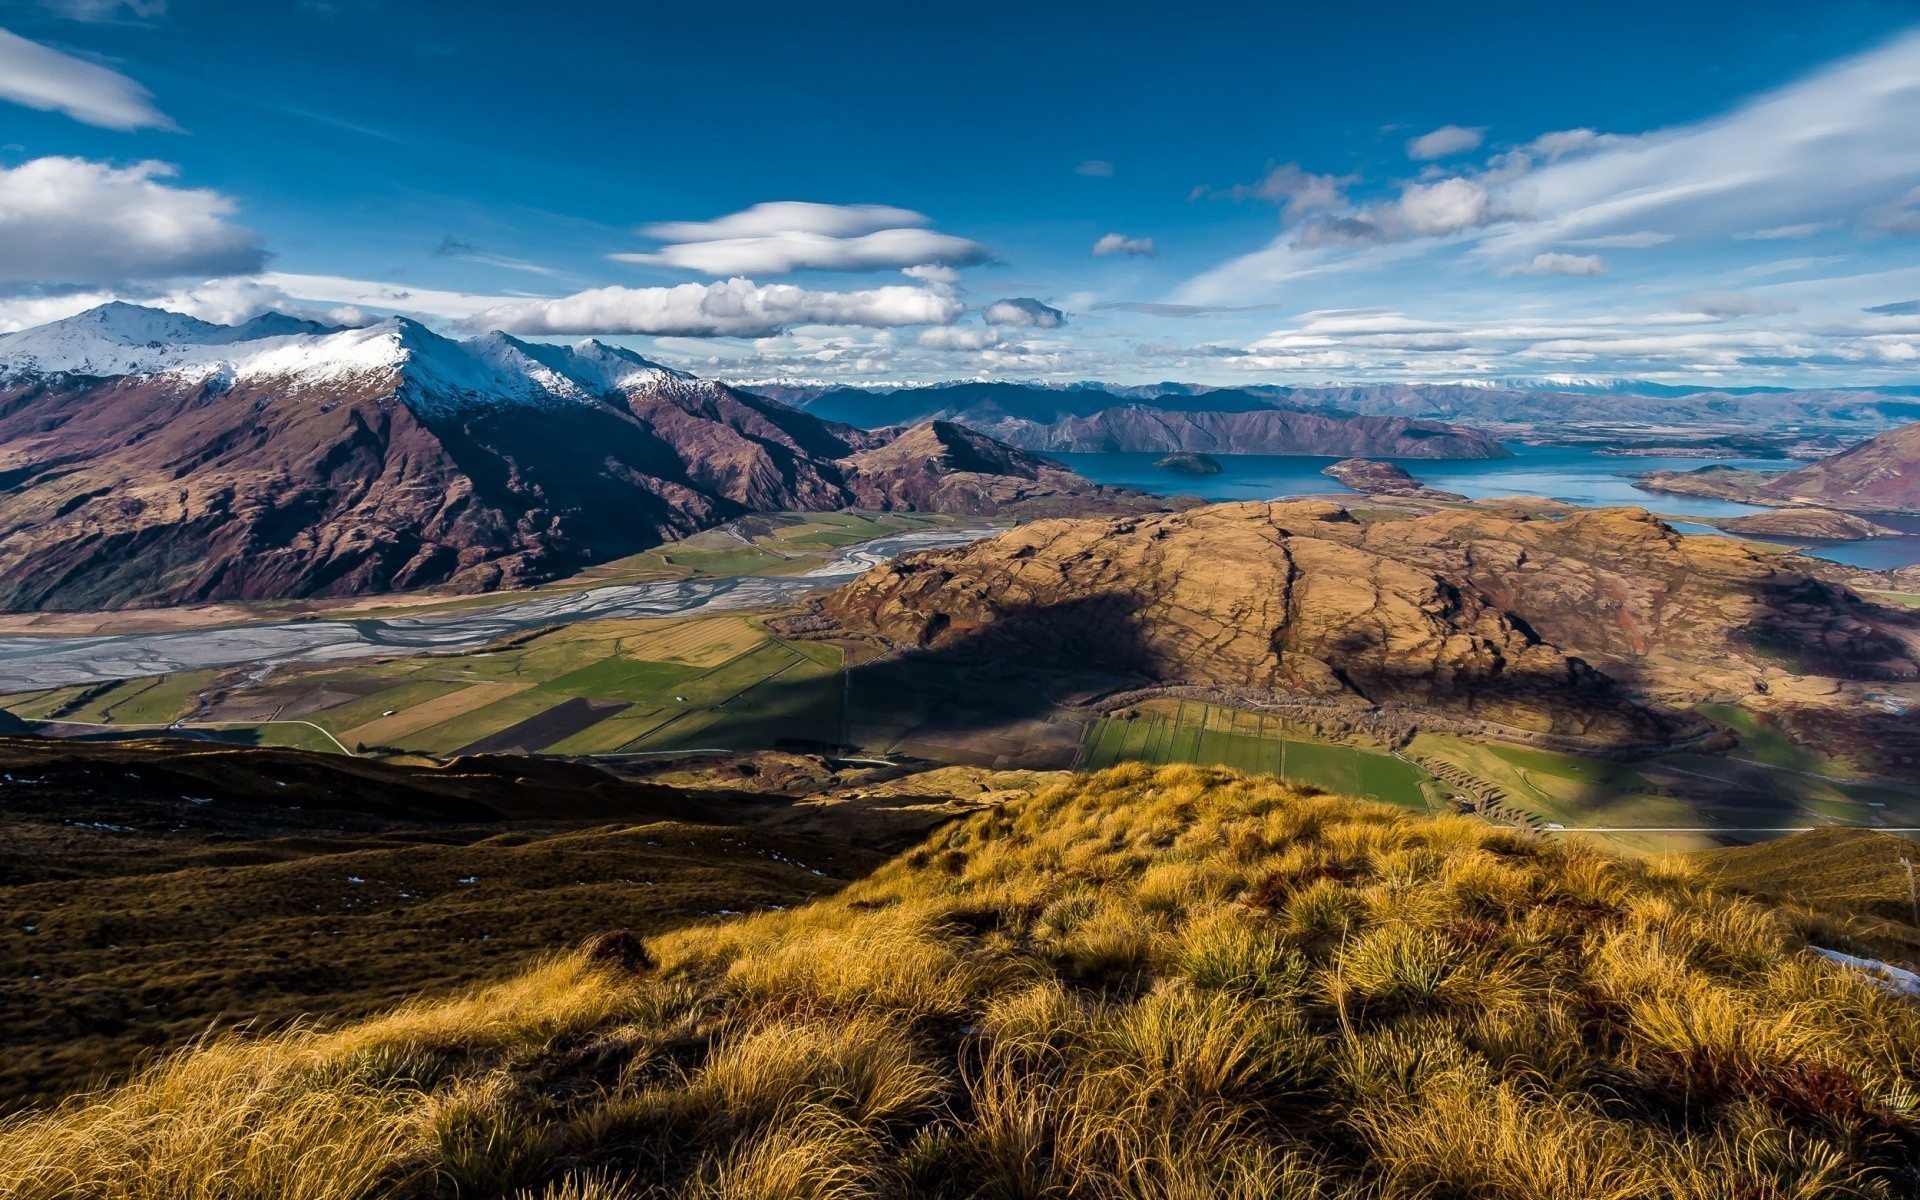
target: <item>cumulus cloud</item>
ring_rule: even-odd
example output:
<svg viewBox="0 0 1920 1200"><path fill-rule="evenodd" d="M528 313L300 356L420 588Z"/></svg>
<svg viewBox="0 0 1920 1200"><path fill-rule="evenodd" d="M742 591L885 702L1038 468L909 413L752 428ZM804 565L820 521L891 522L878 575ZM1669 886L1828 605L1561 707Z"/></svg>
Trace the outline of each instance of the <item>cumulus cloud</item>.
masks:
<svg viewBox="0 0 1920 1200"><path fill-rule="evenodd" d="M668 243L653 252L613 253L611 260L695 271L712 275L786 274L798 270L863 271L898 269L922 265L961 267L990 261L992 252L977 242L928 229L929 218L915 211L879 205L834 205L804 202L768 202L709 221L655 223L641 232Z"/></svg>
<svg viewBox="0 0 1920 1200"><path fill-rule="evenodd" d="M1484 129L1448 124L1407 141L1406 150L1410 159L1425 161L1449 157L1478 148L1483 140Z"/></svg>
<svg viewBox="0 0 1920 1200"><path fill-rule="evenodd" d="M943 326L923 330L916 336L916 344L923 348L950 351L977 351L999 344L1001 336L996 330L967 326Z"/></svg>
<svg viewBox="0 0 1920 1200"><path fill-rule="evenodd" d="M949 288L959 283L961 277L959 272L951 267L933 264L923 264L903 268L902 273L933 287L940 288Z"/></svg>
<svg viewBox="0 0 1920 1200"><path fill-rule="evenodd" d="M1631 139L1613 134L1602 134L1588 127L1544 133L1521 148L1528 155L1554 160L1568 155L1579 154L1623 144Z"/></svg>
<svg viewBox="0 0 1920 1200"><path fill-rule="evenodd" d="M965 310L963 302L931 289L896 285L857 291L815 291L791 285L759 285L744 277L708 284L690 283L669 287L632 288L615 286L588 290L564 298L517 301L485 310L466 321L469 327L526 335L641 334L699 337L762 337L801 325L886 327L953 324Z"/></svg>
<svg viewBox="0 0 1920 1200"><path fill-rule="evenodd" d="M167 182L178 170L167 164L149 161L122 167L77 158L45 157L0 170L0 284L85 285L181 277L255 273L264 265L266 254L253 231L230 222L236 206L227 196L209 189L178 188Z"/></svg>
<svg viewBox="0 0 1920 1200"><path fill-rule="evenodd" d="M1605 274L1605 262L1599 255L1578 255L1555 252L1546 252L1537 255L1526 262L1508 267L1502 273L1511 275L1599 276Z"/></svg>
<svg viewBox="0 0 1920 1200"><path fill-rule="evenodd" d="M1687 311L1723 319L1746 316L1783 314L1795 311L1795 305L1777 298L1732 291L1704 291L1687 296L1681 303Z"/></svg>
<svg viewBox="0 0 1920 1200"><path fill-rule="evenodd" d="M1093 159L1084 161L1075 167L1075 172L1081 175L1100 178L1111 177L1114 173L1113 163L1103 160Z"/></svg>
<svg viewBox="0 0 1920 1200"><path fill-rule="evenodd" d="M0 29L0 99L42 111L59 112L88 124L119 131L153 127L177 131L178 127L155 107L147 89L122 74Z"/></svg>
<svg viewBox="0 0 1920 1200"><path fill-rule="evenodd" d="M1096 241L1092 248L1093 256L1109 256L1115 254L1124 254L1130 256L1151 257L1157 252L1152 238L1138 238L1128 237L1118 233L1109 233Z"/></svg>
<svg viewBox="0 0 1920 1200"><path fill-rule="evenodd" d="M1039 300L1025 297L997 299L984 310L983 319L991 325L1047 329L1059 328L1067 323L1066 313Z"/></svg>
<svg viewBox="0 0 1920 1200"><path fill-rule="evenodd" d="M1278 164L1269 162L1266 172L1256 183L1237 185L1218 194L1234 200L1256 200L1280 205L1287 216L1294 217L1310 212L1344 207L1346 200L1345 189L1360 180L1358 175L1317 174L1306 171L1296 162ZM1203 186L1190 193L1189 199L1196 199L1209 194L1209 189Z"/></svg>
<svg viewBox="0 0 1920 1200"><path fill-rule="evenodd" d="M1348 214L1317 217L1300 226L1296 232L1297 245L1307 247L1334 245L1345 243L1384 243L1450 235L1484 226L1502 215L1486 185L1463 177L1452 177L1429 183L1408 183L1396 200L1363 207Z"/></svg>

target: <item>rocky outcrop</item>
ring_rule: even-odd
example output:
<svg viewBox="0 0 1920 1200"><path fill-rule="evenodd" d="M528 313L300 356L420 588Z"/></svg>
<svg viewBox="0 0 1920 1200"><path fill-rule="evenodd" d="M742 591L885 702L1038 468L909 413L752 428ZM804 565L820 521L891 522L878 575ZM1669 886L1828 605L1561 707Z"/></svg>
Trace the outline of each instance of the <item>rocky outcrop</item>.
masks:
<svg viewBox="0 0 1920 1200"><path fill-rule="evenodd" d="M1347 459L1324 468L1322 472L1352 490L1366 494L1440 501L1462 501L1467 498L1458 494L1427 488L1411 475L1395 464L1365 459Z"/></svg>
<svg viewBox="0 0 1920 1200"><path fill-rule="evenodd" d="M1685 472L1653 472L1636 481L1636 486L1651 492L1710 497L1768 506L1810 505L1855 512L1920 513L1920 422L1881 434L1850 449L1795 469L1774 474L1724 466L1712 466Z"/></svg>
<svg viewBox="0 0 1920 1200"><path fill-rule="evenodd" d="M1367 524L1330 502L1217 505L1158 517L1038 522L967 548L916 555L874 570L824 601L824 617L902 648L1076 671L1100 670L1169 685L1197 685L1371 705L1398 705L1525 730L1571 735L1611 744L1653 745L1696 727L1683 710L1717 689L1751 690L1757 677L1785 675L1781 656L1793 654L1792 674L1910 681L1920 674L1920 635L1912 622L1725 539L1683 537L1640 509L1597 510L1554 520L1520 520L1461 510Z"/></svg>
<svg viewBox="0 0 1920 1200"><path fill-rule="evenodd" d="M930 421L909 428L875 431L882 444L844 458L845 487L856 506L887 511L901 510L1024 517L1078 515L1095 512L1166 512L1168 502L1141 492L1093 484L1057 463L1031 455L950 422Z"/></svg>
<svg viewBox="0 0 1920 1200"><path fill-rule="evenodd" d="M1217 475L1224 472L1224 467L1219 461L1209 455L1192 452L1177 452L1158 459L1154 464L1156 468L1178 474L1201 476Z"/></svg>
<svg viewBox="0 0 1920 1200"><path fill-rule="evenodd" d="M1847 541L1886 536L1900 536L1902 532L1854 515L1816 507L1792 507L1718 522L1718 527L1729 532L1752 536Z"/></svg>

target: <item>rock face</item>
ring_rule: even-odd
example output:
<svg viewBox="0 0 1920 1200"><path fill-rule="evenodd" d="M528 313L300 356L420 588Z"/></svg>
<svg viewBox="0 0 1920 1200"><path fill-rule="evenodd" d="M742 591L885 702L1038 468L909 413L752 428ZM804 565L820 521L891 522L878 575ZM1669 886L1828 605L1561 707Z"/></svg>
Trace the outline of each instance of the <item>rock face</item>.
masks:
<svg viewBox="0 0 1920 1200"><path fill-rule="evenodd" d="M362 594L433 585L478 590L523 584L648 548L754 510L840 508L880 494L893 506L979 511L998 493L984 480L999 468L1014 472L1008 491L1044 490L1058 499L1112 495L1059 468L1040 481L1004 447L971 455L964 485L940 486L955 466L931 441L901 431L871 432L829 422L591 341L570 348L525 343L497 334L457 343L402 319L344 331L276 317L229 328L135 306L111 305L61 323L0 337L0 608L74 608ZM851 461L894 444L885 473Z"/></svg>
<svg viewBox="0 0 1920 1200"><path fill-rule="evenodd" d="M1365 459L1347 459L1324 468L1322 472L1352 490L1366 494L1433 501L1463 501L1467 498L1459 494L1427 488L1411 475L1395 464Z"/></svg>
<svg viewBox="0 0 1920 1200"><path fill-rule="evenodd" d="M1901 532L1854 515L1816 507L1792 507L1737 518L1719 523L1719 527L1730 532L1746 535L1845 541L1885 536L1899 536Z"/></svg>
<svg viewBox="0 0 1920 1200"><path fill-rule="evenodd" d="M804 398L810 412L864 426L880 426L896 421L934 418L954 421L1021 448L1044 452L1118 452L1370 456L1445 459L1505 458L1510 452L1488 435L1472 428L1400 416L1361 416L1322 404L1293 404L1284 389L1274 393L1227 389L1135 395L1132 389L1109 390L1086 386L1061 389L1010 383L964 383L874 393L842 387Z"/></svg>
<svg viewBox="0 0 1920 1200"><path fill-rule="evenodd" d="M1180 452L1164 456L1153 463L1156 468L1179 474L1205 476L1221 474L1224 470L1222 464L1209 455L1191 452Z"/></svg>
<svg viewBox="0 0 1920 1200"><path fill-rule="evenodd" d="M950 422L931 421L907 428L875 431L882 444L844 458L845 486L857 506L885 511L932 511L973 515L1045 516L1077 515L1095 511L1124 512L1166 511L1167 502L1136 491L1093 484L1058 464L1032 455Z"/></svg>
<svg viewBox="0 0 1920 1200"><path fill-rule="evenodd" d="M1635 485L1649 491L1712 497L1772 506L1815 505L1855 512L1920 513L1920 422L1883 433L1850 449L1778 475L1716 465L1689 472L1652 472Z"/></svg>
<svg viewBox="0 0 1920 1200"><path fill-rule="evenodd" d="M1720 538L1685 538L1640 509L1596 510L1553 520L1519 520L1452 509L1414 519L1361 523L1334 503L1277 502L1212 506L1158 517L1037 522L968 548L915 555L873 570L826 600L824 616L898 646L1072 670L1130 673L1158 683L1197 684L1340 702L1398 704L1525 729L1631 744L1657 743L1690 723L1680 712L1716 686L1747 689L1790 648L1803 672L1839 678L1913 679L1920 671L1920 633L1915 623Z"/></svg>

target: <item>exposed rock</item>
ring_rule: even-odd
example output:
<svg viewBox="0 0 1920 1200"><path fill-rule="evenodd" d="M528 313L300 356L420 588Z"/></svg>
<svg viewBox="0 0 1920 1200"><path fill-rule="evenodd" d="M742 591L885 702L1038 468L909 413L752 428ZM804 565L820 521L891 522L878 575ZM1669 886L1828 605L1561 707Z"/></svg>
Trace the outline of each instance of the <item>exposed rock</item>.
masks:
<svg viewBox="0 0 1920 1200"><path fill-rule="evenodd" d="M1887 536L1900 536L1901 532L1854 515L1816 507L1792 507L1721 521L1718 526L1727 531L1746 535L1845 541Z"/></svg>
<svg viewBox="0 0 1920 1200"><path fill-rule="evenodd" d="M1466 497L1459 494L1428 488L1396 464L1357 458L1343 460L1324 468L1322 472L1349 488L1360 493L1437 501L1464 501Z"/></svg>
<svg viewBox="0 0 1920 1200"><path fill-rule="evenodd" d="M1192 452L1177 452L1158 459L1154 464L1156 468L1174 473L1201 476L1222 474L1225 469L1219 461L1207 454Z"/></svg>
<svg viewBox="0 0 1920 1200"><path fill-rule="evenodd" d="M1361 704L1401 704L1511 727L1626 744L1655 744L1693 726L1682 711L1718 689L1748 689L1754 676L1782 673L1780 655L1792 653L1798 673L1842 679L1912 679L1920 674L1920 632L1914 620L1787 568L1728 539L1684 537L1638 508L1583 512L1557 520L1517 520L1464 509L1364 524L1333 503L1279 502L1212 506L1159 517L1038 522L967 548L915 555L876 569L828 598L822 611L850 630L875 634L900 647L1063 669L1130 674L1162 684L1191 684Z"/></svg>
<svg viewBox="0 0 1920 1200"><path fill-rule="evenodd" d="M905 429L874 431L884 444L852 454L843 461L847 489L857 506L888 511L932 511L974 515L1061 516L1103 512L1166 512L1169 502L1139 491L1093 484L1057 463L1021 451L951 422L931 421Z"/></svg>
<svg viewBox="0 0 1920 1200"><path fill-rule="evenodd" d="M1840 453L1789 471L1773 474L1715 465L1688 472L1653 472L1635 483L1647 491L1720 498L1767 506L1818 505L1853 512L1920 513L1920 422L1884 433Z"/></svg>

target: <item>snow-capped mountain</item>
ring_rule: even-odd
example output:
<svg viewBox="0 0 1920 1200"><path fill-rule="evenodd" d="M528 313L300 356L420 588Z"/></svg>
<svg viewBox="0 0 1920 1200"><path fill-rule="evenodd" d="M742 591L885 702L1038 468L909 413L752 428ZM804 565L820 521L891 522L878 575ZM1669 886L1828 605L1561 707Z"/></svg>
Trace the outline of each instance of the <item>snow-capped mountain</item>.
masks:
<svg viewBox="0 0 1920 1200"><path fill-rule="evenodd" d="M900 435L843 426L592 340L568 346L523 342L498 332L456 341L400 317L359 328L336 328L274 314L229 327L135 305L115 304L0 338L0 609L65 608L368 593L439 584L474 590L521 584L626 555L753 511L1058 501L1106 494L1065 472L1003 486L929 487L938 477L1006 474L903 453L871 459Z"/></svg>
<svg viewBox="0 0 1920 1200"><path fill-rule="evenodd" d="M0 337L0 380L56 375L114 378L133 376L186 385L207 382L277 381L289 395L332 391L345 384L388 389L421 404L586 402L692 378L624 349L589 340L570 347L529 344L497 332L462 341L446 338L409 319L394 317L360 328L331 327L271 312L239 325L221 325L166 311L113 302L60 321Z"/></svg>

